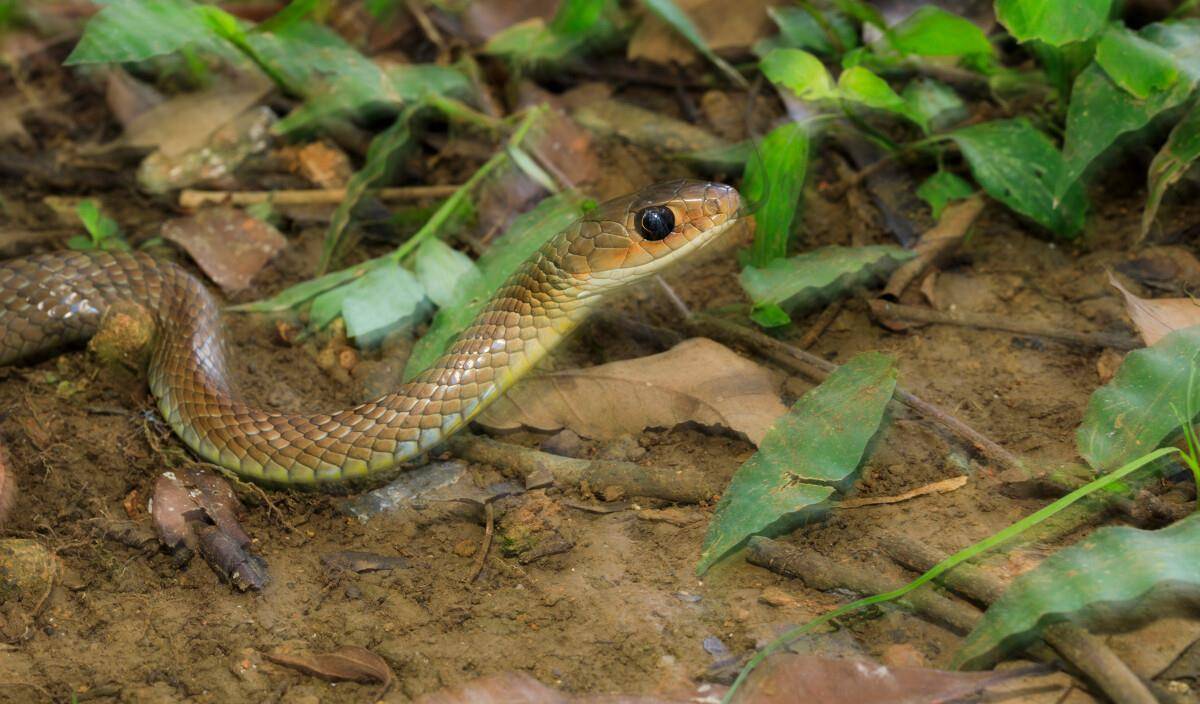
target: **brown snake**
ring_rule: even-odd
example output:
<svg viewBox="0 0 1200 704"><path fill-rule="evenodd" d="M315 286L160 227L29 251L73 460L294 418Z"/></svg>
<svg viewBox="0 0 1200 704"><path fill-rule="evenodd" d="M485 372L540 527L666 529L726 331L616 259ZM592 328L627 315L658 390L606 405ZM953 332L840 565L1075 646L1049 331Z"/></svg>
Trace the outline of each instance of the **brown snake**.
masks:
<svg viewBox="0 0 1200 704"><path fill-rule="evenodd" d="M383 479L460 428L523 375L589 313L608 292L648 276L716 239L740 217L741 197L732 187L698 180L663 183L603 204L543 245L492 297L478 316L433 366L399 389L376 400L328 415L305 416L260 410L241 401L228 375L219 306L201 282L178 266L139 253L61 252L8 261L0 265L0 366L88 340L99 328L105 311L115 302L134 301L151 312L156 328L148 369L149 386L168 425L200 456L248 480L269 484L332 489L367 479Z"/></svg>

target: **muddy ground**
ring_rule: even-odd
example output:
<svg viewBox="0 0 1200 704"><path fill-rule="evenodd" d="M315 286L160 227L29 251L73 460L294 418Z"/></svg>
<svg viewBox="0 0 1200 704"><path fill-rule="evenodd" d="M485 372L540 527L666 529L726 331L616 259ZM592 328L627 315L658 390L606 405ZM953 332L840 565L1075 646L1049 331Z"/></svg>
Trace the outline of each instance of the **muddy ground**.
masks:
<svg viewBox="0 0 1200 704"><path fill-rule="evenodd" d="M274 579L262 593L236 592L197 559L182 568L157 546L133 547L113 535L124 520L146 528L145 503L155 476L186 458L180 443L163 428L140 377L102 365L82 350L0 373L0 438L8 446L22 493L2 536L33 538L60 557L66 572L34 619L18 622L11 613L0 655L0 701L66 700L143 702L222 701L351 702L376 697L378 686L327 682L266 662L261 653L328 651L343 645L361 645L381 655L395 671L399 685L383 699L399 702L485 674L517 669L569 692L654 692L696 679L729 680L712 637L741 657L788 627L845 602L847 594L815 591L734 557L699 579L693 573L712 505L681 506L662 521L662 500L637 499L623 510L595 514L571 506L605 502L572 486L517 500L547 503L574 537L574 548L524 564L493 546L478 580L467 583L484 530L482 511L431 505L359 522L339 511L340 497L273 492L249 503L245 524ZM835 363L867 350L883 350L898 358L902 386L957 415L1007 448L1047 467L1074 458L1074 432L1099 377L1100 350L1003 333L940 325L893 333L872 322L862 300L850 300L811 350ZM1130 331L1119 298L1105 282L1104 270L1131 258L1143 195L1137 178L1097 185L1087 236L1075 244L1058 244L995 204L989 205L960 254L938 277L936 289L941 305L1056 325L1069 330ZM904 574L879 549L881 535L898 533L949 553L1045 505L1047 498L1011 490L1012 479L943 431L907 411L897 411L860 476L854 496L890 496L964 474L968 483L957 491L833 514L783 539L832 559L901 578ZM310 348L281 345L271 321L229 318L235 374L251 398L265 406L315 412L351 404L355 390L321 370ZM895 606L845 620L797 647L819 653L856 653L888 662L945 666L962 633ZM699 427L647 431L637 438L639 463L703 473L724 482L754 450L744 439ZM873 242L891 242L890 235L823 189L834 176L826 163L810 184L802 246L851 243L854 228ZM740 302L736 260L728 251L668 278L690 306L702 309ZM610 328L591 323L554 357L555 367L589 365L661 351ZM322 230L287 231L291 243L244 299L271 293L311 273ZM169 209L121 190L98 194L137 240L152 236ZM634 320L683 332L679 319L655 287L628 295L616 306ZM322 556L347 549L403 557L407 565L384 573L339 573L322 564ZM1195 252L1194 236L1187 234L1200 210L1174 202L1164 209L1159 239ZM42 211L47 188L9 182L2 193L11 210L32 221ZM1058 677L1009 701L1089 701ZM1034 543L987 560L1002 575L1019 571L1047 549ZM482 486L504 479L496 468L472 465L472 480ZM503 439L536 447L548 436L520 432ZM790 400L811 384L797 376L782 388ZM781 333L785 340L802 336L816 313ZM1193 681L1181 676L1171 687L1183 697ZM587 442L584 455L603 452L603 443ZM770 598L780 589L794 600Z"/></svg>

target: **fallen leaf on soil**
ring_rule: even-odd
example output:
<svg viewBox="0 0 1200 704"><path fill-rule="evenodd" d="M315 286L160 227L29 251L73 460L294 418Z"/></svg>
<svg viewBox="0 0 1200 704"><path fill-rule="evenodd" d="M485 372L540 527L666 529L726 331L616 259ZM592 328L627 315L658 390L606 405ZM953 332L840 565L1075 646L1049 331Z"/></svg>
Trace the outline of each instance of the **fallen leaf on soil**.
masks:
<svg viewBox="0 0 1200 704"><path fill-rule="evenodd" d="M723 426L744 434L757 445L772 423L787 410L779 398L780 379L776 374L740 356L720 344L704 338L692 338L661 354L577 370L540 374L525 379L480 415L479 423L493 430L513 429L524 426L548 432L568 427L586 438L611 439L651 427L670 427L687 422Z"/></svg>
<svg viewBox="0 0 1200 704"><path fill-rule="evenodd" d="M161 236L182 246L205 273L227 293L247 288L253 278L287 243L283 235L271 225L232 207L217 207L203 210L193 216L176 219L163 224Z"/></svg>
<svg viewBox="0 0 1200 704"><path fill-rule="evenodd" d="M308 655L295 655L284 653L267 653L263 656L272 663L298 670L307 674L331 681L352 681L362 683L378 682L388 689L395 683L395 677L389 665L379 656L364 648L356 646L343 646L333 652Z"/></svg>
<svg viewBox="0 0 1200 704"><path fill-rule="evenodd" d="M0 444L0 527L3 527L8 514L15 503L17 488L14 476L11 471L8 455L4 447Z"/></svg>
<svg viewBox="0 0 1200 704"><path fill-rule="evenodd" d="M675 4L689 17L713 51L741 51L774 32L774 25L767 14L767 8L773 3L762 0L752 0L738 3L736 11L732 11L727 0L676 0ZM631 60L642 59L661 64L689 64L699 59L696 49L664 21L652 13L647 13L630 40L626 56Z"/></svg>
<svg viewBox="0 0 1200 704"><path fill-rule="evenodd" d="M573 117L586 128L602 135L614 135L637 145L668 153L711 153L730 149L732 144L701 128L669 116L614 99L602 99L575 107Z"/></svg>
<svg viewBox="0 0 1200 704"><path fill-rule="evenodd" d="M121 145L155 148L167 157L178 156L203 145L214 132L260 101L271 88L271 84L264 80L238 86L221 85L208 90L179 94L134 118L127 126L125 133L119 141Z"/></svg>
<svg viewBox="0 0 1200 704"><path fill-rule="evenodd" d="M265 562L247 549L252 540L241 527L237 515L242 507L227 482L209 472L186 468L161 473L156 481L148 507L155 530L163 544L174 552L184 548L199 552L213 569L239 589L262 589L269 581Z"/></svg>
<svg viewBox="0 0 1200 704"><path fill-rule="evenodd" d="M215 130L200 144L177 154L170 154L161 149L149 155L138 168L137 182L145 190L152 193L163 193L201 183L234 189L237 185L232 176L244 160L252 154L264 151L271 143L271 127L276 121L274 113L263 105L243 112Z"/></svg>
<svg viewBox="0 0 1200 704"><path fill-rule="evenodd" d="M1153 345L1161 338L1173 331L1200 324L1200 302L1190 298L1143 299L1128 291L1110 272L1108 282L1124 295L1127 312L1147 346Z"/></svg>
<svg viewBox="0 0 1200 704"><path fill-rule="evenodd" d="M718 701L725 691L725 687L709 684L689 685L688 691L670 692L658 695L632 695L610 694L573 696L562 693L545 685L526 673L509 671L479 678L461 685L424 695L414 700L413 704L683 704Z"/></svg>
<svg viewBox="0 0 1200 704"><path fill-rule="evenodd" d="M1115 265L1115 270L1150 288L1177 293L1200 287L1200 261L1187 248L1180 246L1161 246L1145 249L1136 258Z"/></svg>
<svg viewBox="0 0 1200 704"><path fill-rule="evenodd" d="M554 16L558 3L554 0L475 0L467 5L460 17L464 32L475 39L485 40L514 24L534 18L539 18L548 21Z"/></svg>
<svg viewBox="0 0 1200 704"><path fill-rule="evenodd" d="M317 186L326 189L345 188L354 171L348 156L342 151L323 142L313 142L300 146L289 146L279 151L291 170Z"/></svg>
<svg viewBox="0 0 1200 704"><path fill-rule="evenodd" d="M110 110L119 122L127 129L140 117L164 102L164 97L150 85L138 80L118 66L112 66L107 73L105 99Z"/></svg>
<svg viewBox="0 0 1200 704"><path fill-rule="evenodd" d="M820 702L824 704L911 704L953 700L981 691L990 685L1028 674L1028 670L1016 669L1005 672L964 673L912 667L888 667L871 661L829 658L813 655L776 654L770 657L752 673L733 700L743 704L781 704L795 702Z"/></svg>

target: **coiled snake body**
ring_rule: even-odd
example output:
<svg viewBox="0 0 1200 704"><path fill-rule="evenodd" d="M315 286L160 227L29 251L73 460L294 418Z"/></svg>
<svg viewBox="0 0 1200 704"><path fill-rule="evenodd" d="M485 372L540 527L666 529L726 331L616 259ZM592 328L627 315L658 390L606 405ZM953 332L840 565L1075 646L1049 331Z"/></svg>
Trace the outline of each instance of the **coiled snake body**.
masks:
<svg viewBox="0 0 1200 704"><path fill-rule="evenodd" d="M119 301L135 301L151 312L157 329L148 367L149 385L165 420L194 452L246 479L266 484L334 488L390 476L401 464L430 449L466 423L516 381L587 315L605 293L651 274L715 239L739 217L741 196L727 185L695 181L679 181L657 185L603 204L549 241L513 275L432 367L396 391L374 401L328 415L305 416L259 410L241 401L229 378L218 304L201 283L180 267L139 253L59 252L10 261L0 264L0 364L10 364L63 346L83 343L97 331L106 308Z"/></svg>

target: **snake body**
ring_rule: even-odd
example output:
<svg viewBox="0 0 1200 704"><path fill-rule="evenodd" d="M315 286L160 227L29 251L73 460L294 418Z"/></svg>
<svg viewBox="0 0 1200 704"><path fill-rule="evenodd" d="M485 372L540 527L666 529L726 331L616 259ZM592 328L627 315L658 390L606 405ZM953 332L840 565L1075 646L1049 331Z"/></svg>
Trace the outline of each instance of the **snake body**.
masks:
<svg viewBox="0 0 1200 704"><path fill-rule="evenodd" d="M604 299L601 295L649 275L715 239L739 217L741 197L729 186L699 181L679 181L657 185L603 204L543 245L495 294L432 367L388 396L334 413L308 416L260 410L242 401L228 374L219 305L201 282L179 266L137 252L58 252L9 261L0 265L0 364L9 364L83 342L97 332L107 308L127 300L142 305L151 315L156 329L148 366L149 385L162 415L175 432L197 455L249 480L272 485L334 489L385 478L456 431L512 385Z"/></svg>

